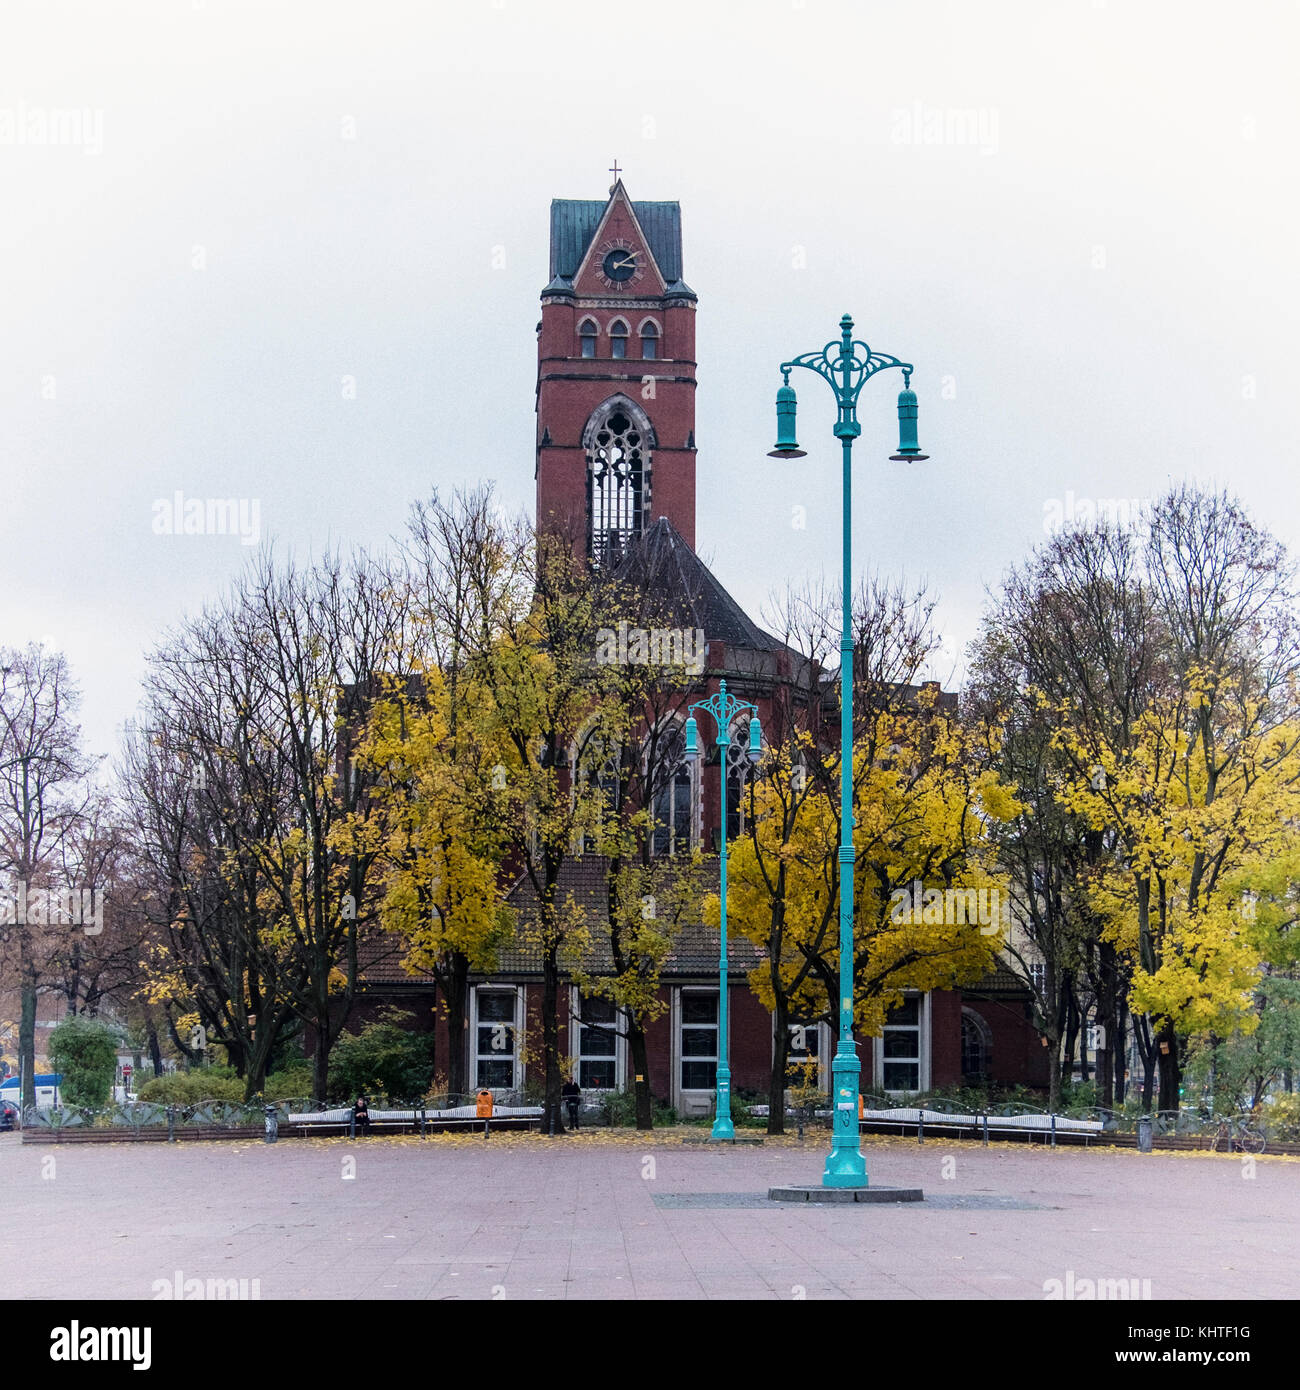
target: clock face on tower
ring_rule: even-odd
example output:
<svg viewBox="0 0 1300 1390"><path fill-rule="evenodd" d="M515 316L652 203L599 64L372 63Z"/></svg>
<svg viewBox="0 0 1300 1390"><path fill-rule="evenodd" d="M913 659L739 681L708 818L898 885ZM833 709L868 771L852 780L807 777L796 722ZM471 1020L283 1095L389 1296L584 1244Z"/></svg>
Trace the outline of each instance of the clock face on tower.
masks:
<svg viewBox="0 0 1300 1390"><path fill-rule="evenodd" d="M645 277L645 253L635 248L632 243L617 238L602 245L598 250L599 259L598 264L599 275L607 287L619 291L634 286Z"/></svg>

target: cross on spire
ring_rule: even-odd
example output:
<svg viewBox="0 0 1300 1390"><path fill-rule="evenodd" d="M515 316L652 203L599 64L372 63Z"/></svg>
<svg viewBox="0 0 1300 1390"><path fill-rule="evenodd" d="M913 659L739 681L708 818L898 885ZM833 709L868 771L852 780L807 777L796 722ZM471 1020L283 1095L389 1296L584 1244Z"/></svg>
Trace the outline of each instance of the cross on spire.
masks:
<svg viewBox="0 0 1300 1390"><path fill-rule="evenodd" d="M616 184L621 171L615 158L613 165L609 170L614 176Z"/></svg>

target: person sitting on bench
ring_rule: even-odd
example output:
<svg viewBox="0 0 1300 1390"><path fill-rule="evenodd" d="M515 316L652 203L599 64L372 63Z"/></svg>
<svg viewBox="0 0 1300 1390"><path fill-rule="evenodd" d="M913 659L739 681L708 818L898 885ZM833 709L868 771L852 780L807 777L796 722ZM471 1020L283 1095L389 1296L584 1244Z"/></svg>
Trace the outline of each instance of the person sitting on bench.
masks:
<svg viewBox="0 0 1300 1390"><path fill-rule="evenodd" d="M363 1095L359 1095L354 1106L354 1117L356 1129L368 1136L370 1129L370 1121L367 1098Z"/></svg>

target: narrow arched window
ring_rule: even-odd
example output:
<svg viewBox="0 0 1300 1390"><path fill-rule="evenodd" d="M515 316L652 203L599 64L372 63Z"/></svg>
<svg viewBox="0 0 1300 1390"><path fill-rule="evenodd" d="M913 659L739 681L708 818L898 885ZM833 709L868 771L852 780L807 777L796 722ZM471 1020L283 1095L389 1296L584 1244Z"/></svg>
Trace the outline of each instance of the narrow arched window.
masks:
<svg viewBox="0 0 1300 1390"><path fill-rule="evenodd" d="M594 358L596 354L596 342L598 330L595 321L586 318L579 327L579 335L581 347L581 357L586 358Z"/></svg>
<svg viewBox="0 0 1300 1390"><path fill-rule="evenodd" d="M588 554L597 567L612 568L620 562L630 542L642 533L650 502L650 446L653 442L647 435L649 421L634 403L622 395L605 403L592 417L583 435L587 453Z"/></svg>
<svg viewBox="0 0 1300 1390"><path fill-rule="evenodd" d="M694 765L686 759L684 728L675 722L651 740L646 752L652 803L653 823L651 850L655 858L690 854L696 811L696 778Z"/></svg>
<svg viewBox="0 0 1300 1390"><path fill-rule="evenodd" d="M608 817L618 810L620 795L620 750L618 744L592 724L575 741L570 754L571 787L570 792L572 806L581 811L581 818L600 828L605 828ZM590 853L598 850L602 837L599 833L586 832L581 836L579 852Z"/></svg>
<svg viewBox="0 0 1300 1390"><path fill-rule="evenodd" d="M651 321L646 321L641 327L641 355L643 359L653 360L659 356L658 348L659 334L657 326Z"/></svg>
<svg viewBox="0 0 1300 1390"><path fill-rule="evenodd" d="M612 358L621 359L626 357L627 351L628 327L622 320L616 320L610 325L609 332Z"/></svg>
<svg viewBox="0 0 1300 1390"><path fill-rule="evenodd" d="M749 823L749 792L754 770L748 756L749 738L749 714L742 712L730 727L726 761L727 777L727 835L729 842L738 839L745 831Z"/></svg>

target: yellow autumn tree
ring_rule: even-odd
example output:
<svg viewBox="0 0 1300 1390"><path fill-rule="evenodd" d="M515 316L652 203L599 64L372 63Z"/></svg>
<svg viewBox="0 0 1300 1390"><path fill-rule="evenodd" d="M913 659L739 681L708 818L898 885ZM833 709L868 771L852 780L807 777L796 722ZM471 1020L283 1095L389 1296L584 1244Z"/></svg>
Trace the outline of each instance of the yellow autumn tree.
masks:
<svg viewBox="0 0 1300 1390"><path fill-rule="evenodd" d="M1143 529L1098 526L1056 537L1006 582L995 623L1002 641L1020 657L1019 691L1051 727L1059 804L1083 821L1094 843L1084 890L1102 925L1101 936L1125 963L1137 1042L1144 1063L1144 1100L1149 1106L1157 1072L1160 1110L1179 1105L1182 1048L1189 1035L1250 1030L1259 971L1276 951L1268 931L1277 914L1262 917L1246 908L1251 879L1294 851L1299 815L1300 635L1297 631L1293 569L1283 548L1230 497L1182 485L1159 499Z"/></svg>
<svg viewBox="0 0 1300 1390"><path fill-rule="evenodd" d="M1258 1019L1252 1003L1263 963L1278 951L1273 919L1256 913L1254 884L1264 882L1274 861L1295 856L1300 818L1300 723L1271 724L1233 676L1213 680L1203 668L1192 666L1173 690L1152 701L1133 723L1123 747L1099 736L1095 727L1079 723L1070 704L1057 706L1057 744L1068 753L1072 773L1059 793L1064 804L1111 838L1116 852L1098 869L1091 898L1105 923L1105 935L1133 961L1132 1007L1151 1019L1164 1073L1174 1074L1179 1039L1194 1035L1253 1031ZM1175 1107L1177 1093L1162 1085L1161 1108Z"/></svg>
<svg viewBox="0 0 1300 1390"><path fill-rule="evenodd" d="M356 828L358 834L376 837L382 885L378 913L381 926L401 938L404 969L432 974L442 994L451 1041L447 1065L448 1087L454 1094L467 1091L462 1037L468 973L493 969L498 949L511 935L510 915L502 900L499 864L504 839L497 810L499 791L504 784L503 751L489 742L478 714L481 694L465 672L454 689L435 666L390 687L373 705L355 756L375 780L371 795L379 809Z"/></svg>

